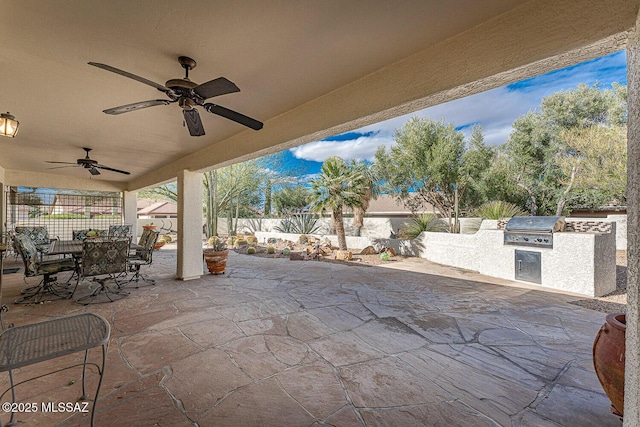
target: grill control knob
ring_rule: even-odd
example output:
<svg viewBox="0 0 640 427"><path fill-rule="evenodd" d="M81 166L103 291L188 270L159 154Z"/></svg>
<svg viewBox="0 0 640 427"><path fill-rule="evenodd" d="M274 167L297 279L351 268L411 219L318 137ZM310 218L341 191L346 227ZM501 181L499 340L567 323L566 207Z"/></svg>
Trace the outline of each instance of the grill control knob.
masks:
<svg viewBox="0 0 640 427"><path fill-rule="evenodd" d="M529 238L528 237L524 237L523 240L525 241L529 241Z"/></svg>

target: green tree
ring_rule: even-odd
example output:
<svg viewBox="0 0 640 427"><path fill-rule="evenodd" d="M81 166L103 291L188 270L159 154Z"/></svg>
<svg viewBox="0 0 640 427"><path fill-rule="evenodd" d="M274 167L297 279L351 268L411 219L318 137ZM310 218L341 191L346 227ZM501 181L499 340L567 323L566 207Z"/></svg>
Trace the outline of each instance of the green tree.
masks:
<svg viewBox="0 0 640 427"><path fill-rule="evenodd" d="M357 169L349 168L343 159L334 156L329 158L322 164L319 176L311 181L312 190L311 197L312 209L318 212L324 210L328 210L332 212L334 221L334 225L338 240L338 245L340 250L347 250L345 231L344 227L343 210L346 207L352 207L361 205L361 200L364 190L364 179Z"/></svg>
<svg viewBox="0 0 640 427"><path fill-rule="evenodd" d="M567 189L573 190L575 197L581 205L592 208L606 203L615 202L619 204L626 204L626 189L627 139L626 126L611 126L597 125L584 128L577 128L563 131L560 136L571 149L557 161L567 178L565 184Z"/></svg>
<svg viewBox="0 0 640 427"><path fill-rule="evenodd" d="M353 224L356 229L356 236L360 236L361 230L364 225L364 217L371 201L379 196L380 192L378 181L373 168L367 163L363 161L352 160L349 164L349 168L362 176L362 182L363 190L360 200L360 204L353 207Z"/></svg>
<svg viewBox="0 0 640 427"><path fill-rule="evenodd" d="M513 173L511 178L526 194L526 206L532 215L560 214L584 200L587 192L577 192L574 182L581 173L577 168L568 168L562 164L562 159L575 158L573 149L561 135L565 131L585 129L595 126L624 126L626 122L626 87L614 84L612 89L602 90L597 85L591 86L581 84L576 89L558 92L544 98L538 111L532 111L518 118L514 123L514 129L506 145L506 151L512 164L506 169ZM591 198L596 194L591 191Z"/></svg>
<svg viewBox="0 0 640 427"><path fill-rule="evenodd" d="M278 215L283 215L292 212L300 211L307 207L309 203L310 191L306 186L300 185L297 185L284 187L279 191L272 194L272 202Z"/></svg>
<svg viewBox="0 0 640 427"><path fill-rule="evenodd" d="M229 232L235 234L239 216L253 216L260 210L257 206L261 203L262 197L261 187L264 175L264 171L258 161L254 159L222 168L214 171L205 172L205 203L206 229L207 235L217 235L217 217L226 212Z"/></svg>
<svg viewBox="0 0 640 427"><path fill-rule="evenodd" d="M496 150L485 145L482 125L474 125L469 139L468 146L462 157L462 170L460 180L460 185L465 188L465 197L462 203L462 208L473 208L487 201L488 199L487 176L496 155Z"/></svg>
<svg viewBox="0 0 640 427"><path fill-rule="evenodd" d="M456 196L463 198L466 180L462 180L462 156L465 148L464 135L455 129L454 124L413 117L394 133L396 144L388 150L380 146L375 155L375 170L383 182L384 189L396 195L397 199L414 211L431 204L442 216L450 219L450 226L453 231L455 225L451 223Z"/></svg>
<svg viewBox="0 0 640 427"><path fill-rule="evenodd" d="M217 235L217 220L220 215L226 214L229 220L229 230L234 230L239 215L248 216L255 216L259 209L262 199L261 188L264 171L257 160L251 160L204 173L203 181L204 185L203 210L205 218L205 232L208 236ZM173 182L156 187L143 190L138 193L139 197L157 200L166 200L177 203L178 195L176 182ZM235 226L232 222L235 217Z"/></svg>

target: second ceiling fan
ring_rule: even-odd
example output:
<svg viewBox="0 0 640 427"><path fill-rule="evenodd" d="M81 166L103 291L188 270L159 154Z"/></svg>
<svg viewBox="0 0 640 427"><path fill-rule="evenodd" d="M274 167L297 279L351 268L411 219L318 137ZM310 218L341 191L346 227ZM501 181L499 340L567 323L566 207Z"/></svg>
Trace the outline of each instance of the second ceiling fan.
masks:
<svg viewBox="0 0 640 427"><path fill-rule="evenodd" d="M145 108L161 105L166 105L177 102L183 110L184 121L191 136L201 136L205 134L204 128L199 114L195 106L202 106L207 112L221 116L258 131L263 128L263 123L245 115L213 103L205 102L208 98L241 91L234 83L223 77L217 78L201 84L194 83L189 78L189 71L196 67L196 62L191 58L184 56L179 56L178 61L185 70L185 78L169 80L163 85L154 82L147 79L105 64L92 62L87 64L127 77L155 88L165 93L169 99L160 99L144 101L107 109L104 113L114 115L125 113Z"/></svg>

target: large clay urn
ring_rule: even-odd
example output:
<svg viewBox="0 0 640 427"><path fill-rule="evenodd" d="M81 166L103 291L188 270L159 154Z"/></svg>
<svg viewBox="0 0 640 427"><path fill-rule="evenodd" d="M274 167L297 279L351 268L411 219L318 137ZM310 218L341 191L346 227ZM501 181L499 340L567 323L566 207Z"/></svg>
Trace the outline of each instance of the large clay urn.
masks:
<svg viewBox="0 0 640 427"><path fill-rule="evenodd" d="M611 410L613 413L621 417L623 417L624 405L625 344L626 316L622 313L614 313L606 316L606 321L601 328L596 337L593 346L593 359L595 371L600 382L606 394L612 403Z"/></svg>
<svg viewBox="0 0 640 427"><path fill-rule="evenodd" d="M224 274L226 267L228 256L229 251L227 249L221 250L217 250L210 248L204 248L203 253L204 259L207 265L208 270L213 274Z"/></svg>

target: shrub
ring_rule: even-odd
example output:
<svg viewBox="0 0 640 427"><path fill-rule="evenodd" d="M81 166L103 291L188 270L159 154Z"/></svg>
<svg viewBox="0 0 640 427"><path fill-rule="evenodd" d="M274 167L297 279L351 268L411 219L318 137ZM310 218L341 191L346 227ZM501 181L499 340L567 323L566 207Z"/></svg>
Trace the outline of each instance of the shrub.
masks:
<svg viewBox="0 0 640 427"><path fill-rule="evenodd" d="M245 237L246 241L250 244L257 244L258 242L258 241L257 237L253 235L250 235Z"/></svg>
<svg viewBox="0 0 640 427"><path fill-rule="evenodd" d="M516 216L525 216L527 213L514 204L503 201L491 201L486 203L485 203L479 207L474 211L474 215L484 219L497 220L509 218Z"/></svg>
<svg viewBox="0 0 640 427"><path fill-rule="evenodd" d="M432 214L417 214L412 217L410 222L402 233L407 239L416 239L421 232L448 232L448 226L444 221Z"/></svg>
<svg viewBox="0 0 640 427"><path fill-rule="evenodd" d="M383 252L381 252L380 257L381 260L384 261L389 261L390 259L389 253L385 251Z"/></svg>
<svg viewBox="0 0 640 427"><path fill-rule="evenodd" d="M270 254L274 254L275 252L275 248L272 246L268 246L267 249L267 253Z"/></svg>
<svg viewBox="0 0 640 427"><path fill-rule="evenodd" d="M254 254L256 253L256 249L253 247L249 247L247 250L247 254Z"/></svg>
<svg viewBox="0 0 640 427"><path fill-rule="evenodd" d="M309 240L307 236L304 234L303 234L299 236L299 243L302 244L307 244Z"/></svg>
<svg viewBox="0 0 640 427"><path fill-rule="evenodd" d="M85 219L88 217L84 216L86 215L67 212L66 213L62 213L47 215L43 215L39 217L42 219Z"/></svg>
<svg viewBox="0 0 640 427"><path fill-rule="evenodd" d="M246 239L240 238L235 241L235 247L239 247L248 245L248 241Z"/></svg>
<svg viewBox="0 0 640 427"><path fill-rule="evenodd" d="M290 250L289 248L284 248L282 252L283 255L288 256L289 256L291 251Z"/></svg>

